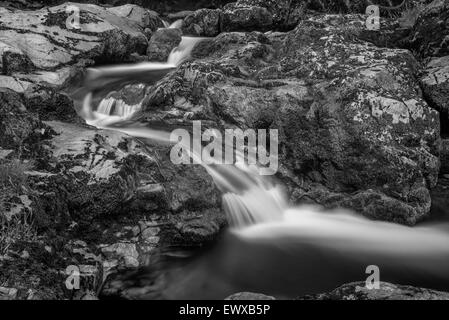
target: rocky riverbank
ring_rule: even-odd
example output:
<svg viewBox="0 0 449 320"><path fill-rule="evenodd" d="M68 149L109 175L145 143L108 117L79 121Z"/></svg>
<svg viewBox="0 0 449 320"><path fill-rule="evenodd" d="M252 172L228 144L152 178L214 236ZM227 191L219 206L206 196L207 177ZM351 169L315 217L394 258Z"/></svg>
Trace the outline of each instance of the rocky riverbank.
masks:
<svg viewBox="0 0 449 320"><path fill-rule="evenodd" d="M153 263L166 253L196 249L215 241L226 224L220 193L202 166L177 166L169 160L170 148L153 142L143 141L114 131L91 128L78 114L69 91L79 85L87 67L104 64L164 61L183 36L208 37L194 48L191 58L153 84L132 85L115 93L126 103L133 104L137 93L145 101L138 118L147 124L167 127L188 126L195 120L216 128L275 128L279 130L279 171L276 178L286 184L291 204L313 203L329 208L345 207L373 219L413 225L428 218L432 211L447 212L449 153L447 146L449 98L448 0L412 1L393 12L383 10L380 30L366 30L364 11L368 1L217 1L212 4L181 7L167 5L158 13L156 7L110 1L105 5L56 2L50 7L10 0L0 6L0 236L0 298L29 299L77 299L97 297L106 278L111 274ZM66 268L71 265L79 266L83 288L74 293L65 286ZM414 296L418 298L447 296L416 289L399 288L401 293L392 297ZM79 29L67 23L69 5L80 9ZM346 298L349 290L337 290L318 299ZM394 5L402 1L379 1L383 5ZM182 19L169 30L166 23ZM376 294L357 298L377 298Z"/></svg>

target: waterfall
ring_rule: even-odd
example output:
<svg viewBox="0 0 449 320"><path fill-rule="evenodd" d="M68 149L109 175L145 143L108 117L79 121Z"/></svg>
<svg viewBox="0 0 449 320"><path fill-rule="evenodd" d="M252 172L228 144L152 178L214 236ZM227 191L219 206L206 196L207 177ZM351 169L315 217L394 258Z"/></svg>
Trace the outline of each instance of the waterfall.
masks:
<svg viewBox="0 0 449 320"><path fill-rule="evenodd" d="M183 20L184 19L178 19L168 26L168 28L175 28L180 29L182 28Z"/></svg>
<svg viewBox="0 0 449 320"><path fill-rule="evenodd" d="M180 64L189 57L192 51L196 44L204 40L206 38L190 37L182 37L181 43L177 47L172 50L168 58L167 62L169 65L173 65L177 66Z"/></svg>
<svg viewBox="0 0 449 320"><path fill-rule="evenodd" d="M111 111L116 101L114 98L110 97L111 98L106 98L101 101L98 107L98 112L105 115L111 115Z"/></svg>
<svg viewBox="0 0 449 320"><path fill-rule="evenodd" d="M141 109L141 103L135 104L128 104L121 99L116 99L109 96L101 100L95 111L92 105L93 96L92 92L96 90L103 89L109 85L123 82L131 80L141 80L155 82L162 78L166 73L175 68L185 60L189 58L192 51L196 44L205 39L204 38L186 37L183 36L179 46L173 49L165 63L151 62L145 62L130 65L126 64L93 68L88 68L84 86L91 92L87 93L83 102L81 115L87 119L90 124L99 127L104 127L114 123L130 119L133 115Z"/></svg>

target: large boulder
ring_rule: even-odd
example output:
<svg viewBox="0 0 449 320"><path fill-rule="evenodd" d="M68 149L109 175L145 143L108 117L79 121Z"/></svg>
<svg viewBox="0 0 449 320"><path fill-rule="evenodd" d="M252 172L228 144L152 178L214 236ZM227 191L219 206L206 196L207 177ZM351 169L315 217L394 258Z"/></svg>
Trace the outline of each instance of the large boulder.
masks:
<svg viewBox="0 0 449 320"><path fill-rule="evenodd" d="M82 220L86 222L105 217L127 212L132 208L136 214L172 214L177 221L177 213L193 214L197 211L203 213L202 219L206 219L208 215L217 213L220 203L220 197L211 179L201 167L191 166L182 169L175 166L168 160L169 148L154 149L137 142L123 134L114 131L98 130L80 125L51 121L46 123L56 134L50 139L43 141L47 146L46 162L40 165L47 174L33 176L35 187L47 196L42 199L47 201L45 205L51 206L55 203L53 193L58 194L58 199L63 201L73 219ZM195 184L195 190L190 187L191 183ZM47 214L51 215L52 210L48 209ZM193 224L196 219L191 218Z"/></svg>
<svg viewBox="0 0 449 320"><path fill-rule="evenodd" d="M320 203L353 208L373 218L412 224L427 215L430 209L429 189L436 184L439 166L438 159L439 120L438 114L430 108L420 95L416 78L418 65L410 52L374 47L349 38L337 28L330 33L318 27L324 21L312 20L301 25L286 39L284 52L283 71L302 79L310 85L301 85L296 91L301 93L293 104L290 96L285 107L282 102L275 122L284 137L281 145L282 163L291 163L287 166L297 174L302 171L313 181L325 186L329 191L306 187L307 191L295 191L297 199L311 199ZM338 61L351 61L348 65Z"/></svg>
<svg viewBox="0 0 449 320"><path fill-rule="evenodd" d="M73 77L77 67L83 67L94 62L114 62L127 60L133 52L144 53L147 46L147 40L143 32L142 24L136 16L124 17L123 9L104 8L97 5L73 3L68 3L61 5L33 11L25 11L0 8L0 44L1 62L3 73L9 76L1 76L0 85L8 87L13 90L20 91L31 83L39 83L56 87L62 87ZM79 9L79 25L76 24L76 13Z"/></svg>
<svg viewBox="0 0 449 320"><path fill-rule="evenodd" d="M226 5L221 9L201 9L194 12L187 16L183 21L183 30L185 34L210 37L215 36L222 32L237 31L253 31L282 30L291 29L295 27L303 16L308 2L299 0L291 1L284 0L280 1L240 0Z"/></svg>
<svg viewBox="0 0 449 320"><path fill-rule="evenodd" d="M224 19L223 20L223 31L242 31L246 30L247 24L251 22L250 16L254 16L256 20L252 26L252 30L260 30L266 27L265 24L271 22L270 29L290 29L296 26L304 14L309 2L301 0L283 0L279 1L273 0L266 1L262 0L240 0L236 2L226 5L223 10ZM243 15L246 11L249 15L246 21ZM271 18L265 17L265 12L268 12ZM229 26L225 25L229 23Z"/></svg>
<svg viewBox="0 0 449 320"><path fill-rule="evenodd" d="M403 285L398 285L385 282L380 282L380 289L368 289L365 283L361 282L355 282L353 283L346 284L328 293L325 293L297 298L300 300L449 300L449 293L428 289Z"/></svg>

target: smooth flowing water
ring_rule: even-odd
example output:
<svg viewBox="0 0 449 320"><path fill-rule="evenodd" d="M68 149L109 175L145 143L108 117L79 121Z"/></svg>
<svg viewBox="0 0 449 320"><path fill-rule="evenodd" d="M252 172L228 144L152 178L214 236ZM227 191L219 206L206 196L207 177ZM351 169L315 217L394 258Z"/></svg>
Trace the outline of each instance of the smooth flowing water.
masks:
<svg viewBox="0 0 449 320"><path fill-rule="evenodd" d="M365 272L367 266L376 264L380 269L380 280L417 286L429 287L449 291L449 233L445 224L435 222L412 228L391 223L371 221L347 211L324 211L317 207L300 206L290 207L280 184L257 174L257 170L240 161L235 165L212 164L205 167L223 194L223 206L231 226L215 247L184 264L165 269L167 282L162 297L170 299L222 299L230 294L241 291L251 291L274 295L283 298L328 291L342 284L354 281L364 281L368 276ZM132 136L170 143L170 131L156 130L129 120L143 108L141 102L130 105L109 95L106 90L113 91L132 82L155 83L189 57L191 50L202 39L184 37L179 47L172 52L167 63L147 63L96 68L88 71L84 87L79 90L78 95L85 95L79 112L88 123L97 127L122 131ZM189 154L193 158L199 155Z"/></svg>

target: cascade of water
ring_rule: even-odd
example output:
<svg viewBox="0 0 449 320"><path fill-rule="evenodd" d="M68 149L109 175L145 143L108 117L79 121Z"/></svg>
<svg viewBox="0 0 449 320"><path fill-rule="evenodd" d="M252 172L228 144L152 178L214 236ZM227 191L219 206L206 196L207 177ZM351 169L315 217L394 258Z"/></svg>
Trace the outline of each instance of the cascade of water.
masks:
<svg viewBox="0 0 449 320"><path fill-rule="evenodd" d="M128 119L134 114L141 109L142 104L140 103L135 104L131 105L126 104L123 100L119 99L120 100L116 100L116 103L114 113L115 114L126 119Z"/></svg>
<svg viewBox="0 0 449 320"><path fill-rule="evenodd" d="M114 106L116 101L113 97L108 97L110 98L106 98L101 101L98 107L97 112L101 113L105 115L109 115L113 114L111 112Z"/></svg>
<svg viewBox="0 0 449 320"><path fill-rule="evenodd" d="M168 28L175 28L179 29L181 28L183 23L183 19L178 19L168 26Z"/></svg>
<svg viewBox="0 0 449 320"><path fill-rule="evenodd" d="M167 63L170 65L174 65L178 66L180 64L189 57L196 44L204 40L206 38L192 37L182 37L182 39L178 47L174 48L171 52L168 58Z"/></svg>

